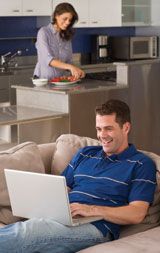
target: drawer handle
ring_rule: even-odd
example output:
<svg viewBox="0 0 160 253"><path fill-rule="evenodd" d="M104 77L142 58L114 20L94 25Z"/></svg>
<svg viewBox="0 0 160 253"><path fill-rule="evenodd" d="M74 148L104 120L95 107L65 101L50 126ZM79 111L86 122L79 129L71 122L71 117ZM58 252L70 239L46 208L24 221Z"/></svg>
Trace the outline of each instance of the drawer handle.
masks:
<svg viewBox="0 0 160 253"><path fill-rule="evenodd" d="M32 9L28 9L28 10L25 11L27 12L33 12L33 10Z"/></svg>
<svg viewBox="0 0 160 253"><path fill-rule="evenodd" d="M13 12L18 13L16 12L20 12L20 10L16 9L11 12Z"/></svg>

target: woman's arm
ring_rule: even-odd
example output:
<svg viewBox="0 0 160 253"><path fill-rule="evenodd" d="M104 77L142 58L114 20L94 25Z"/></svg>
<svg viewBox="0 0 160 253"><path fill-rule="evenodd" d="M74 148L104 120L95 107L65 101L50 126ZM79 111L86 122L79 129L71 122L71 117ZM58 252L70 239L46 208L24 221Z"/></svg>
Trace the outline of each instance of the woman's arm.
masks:
<svg viewBox="0 0 160 253"><path fill-rule="evenodd" d="M68 70L72 73L70 74L76 78L74 79L79 79L84 77L85 75L84 71L77 67L71 64L66 63L56 59L52 59L49 65L53 67L63 69Z"/></svg>

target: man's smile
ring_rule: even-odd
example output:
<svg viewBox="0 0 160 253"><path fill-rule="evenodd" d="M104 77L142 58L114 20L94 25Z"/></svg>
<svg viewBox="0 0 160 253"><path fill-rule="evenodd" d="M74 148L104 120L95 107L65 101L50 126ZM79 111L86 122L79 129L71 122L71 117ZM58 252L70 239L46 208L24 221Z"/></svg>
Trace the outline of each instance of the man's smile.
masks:
<svg viewBox="0 0 160 253"><path fill-rule="evenodd" d="M102 145L107 145L113 141L113 138L109 137L108 138L102 139L101 138Z"/></svg>

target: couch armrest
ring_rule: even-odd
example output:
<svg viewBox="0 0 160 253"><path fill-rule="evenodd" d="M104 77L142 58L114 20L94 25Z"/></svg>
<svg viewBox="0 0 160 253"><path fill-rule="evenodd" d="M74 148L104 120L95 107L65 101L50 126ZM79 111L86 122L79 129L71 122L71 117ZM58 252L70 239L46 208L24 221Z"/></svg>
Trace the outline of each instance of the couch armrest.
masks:
<svg viewBox="0 0 160 253"><path fill-rule="evenodd" d="M51 168L52 160L54 153L56 149L56 144L54 143L46 143L44 144L39 144L38 146L42 160L44 164L45 170L46 173L49 174L51 173Z"/></svg>
<svg viewBox="0 0 160 253"><path fill-rule="evenodd" d="M159 246L159 242L160 226L157 227L152 229L147 230L147 231L128 236L124 238L109 242L99 244L95 246L93 246L77 252L78 253L141 253L139 252L152 253L150 252L156 253L160 252Z"/></svg>

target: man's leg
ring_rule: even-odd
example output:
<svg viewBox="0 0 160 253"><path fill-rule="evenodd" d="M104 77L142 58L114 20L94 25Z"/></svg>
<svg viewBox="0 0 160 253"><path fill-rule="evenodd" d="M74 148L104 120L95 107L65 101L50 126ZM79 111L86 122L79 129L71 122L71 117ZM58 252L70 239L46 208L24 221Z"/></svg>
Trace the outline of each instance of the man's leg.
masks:
<svg viewBox="0 0 160 253"><path fill-rule="evenodd" d="M23 222L18 222L0 229L0 248L3 253L13 252L11 253L31 253L35 252L42 253L71 253L90 246L110 240L109 237L104 238L100 231L94 226L90 224L85 224L80 226L72 227L65 226L50 219L33 219Z"/></svg>

